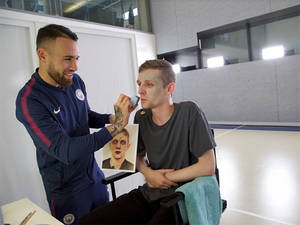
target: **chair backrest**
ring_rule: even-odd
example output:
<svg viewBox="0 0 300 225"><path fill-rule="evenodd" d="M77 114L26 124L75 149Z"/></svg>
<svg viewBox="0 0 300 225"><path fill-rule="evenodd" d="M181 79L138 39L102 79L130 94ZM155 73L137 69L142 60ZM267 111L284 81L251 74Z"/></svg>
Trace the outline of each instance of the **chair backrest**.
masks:
<svg viewBox="0 0 300 225"><path fill-rule="evenodd" d="M216 151L214 147L213 151L214 149L215 161L215 173L218 184L220 186L219 170L217 164L217 160ZM222 199L222 212L224 212L227 207L227 200ZM213 135L214 137L215 135L214 136L214 131L212 128L211 131Z"/></svg>
<svg viewBox="0 0 300 225"><path fill-rule="evenodd" d="M216 151L214 147L213 150L214 150L215 162L215 173L218 184L218 186L220 182L219 181L219 172L218 168L217 163ZM214 136L214 131L212 128L211 131L213 135L214 137L215 135Z"/></svg>

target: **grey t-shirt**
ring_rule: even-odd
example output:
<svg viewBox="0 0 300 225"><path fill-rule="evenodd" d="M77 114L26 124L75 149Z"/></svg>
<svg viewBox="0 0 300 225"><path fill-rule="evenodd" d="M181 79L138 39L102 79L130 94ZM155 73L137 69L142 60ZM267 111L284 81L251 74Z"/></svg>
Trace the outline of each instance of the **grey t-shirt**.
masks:
<svg viewBox="0 0 300 225"><path fill-rule="evenodd" d="M215 147L215 142L206 118L202 110L193 102L182 102L180 103L174 103L174 111L171 117L164 125L160 126L156 125L152 120L152 113L150 109L143 110L139 110L135 115L134 123L139 123L139 131L138 152L146 152L150 165L151 169L172 169L179 170L197 162L197 158L207 151ZM171 188L167 190L153 188L149 188L146 184L140 187L144 195L148 200L152 201L170 194L174 192L175 188Z"/></svg>

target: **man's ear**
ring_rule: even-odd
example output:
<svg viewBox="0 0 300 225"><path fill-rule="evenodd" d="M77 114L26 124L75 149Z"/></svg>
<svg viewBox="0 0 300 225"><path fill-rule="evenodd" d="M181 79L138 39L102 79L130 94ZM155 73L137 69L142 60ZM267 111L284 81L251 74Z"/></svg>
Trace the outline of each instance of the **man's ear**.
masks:
<svg viewBox="0 0 300 225"><path fill-rule="evenodd" d="M176 88L176 83L174 82L172 82L168 84L168 92L171 96L173 92L174 92Z"/></svg>
<svg viewBox="0 0 300 225"><path fill-rule="evenodd" d="M48 55L48 54L45 48L38 48L37 53L38 57L40 61L41 62L46 63Z"/></svg>

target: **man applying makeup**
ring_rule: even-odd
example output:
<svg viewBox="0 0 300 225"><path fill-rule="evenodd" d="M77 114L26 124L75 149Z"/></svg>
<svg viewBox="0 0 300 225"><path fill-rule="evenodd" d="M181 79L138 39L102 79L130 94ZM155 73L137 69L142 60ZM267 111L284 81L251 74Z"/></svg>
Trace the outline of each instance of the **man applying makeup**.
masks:
<svg viewBox="0 0 300 225"><path fill-rule="evenodd" d="M37 162L44 186L51 214L65 224L77 224L80 217L108 201L109 197L106 185L101 182L104 176L97 163L94 154L115 136L127 125L130 113L135 109L130 104L130 98L122 93L114 106L115 114L102 114L92 111L88 103L86 90L84 82L77 73L79 54L77 35L68 28L57 24L51 24L39 29L36 41L39 66L30 79L19 92L16 102L16 117L25 127L31 137L36 148L36 154ZM103 128L90 134L90 128ZM104 127L108 123L112 124Z"/></svg>

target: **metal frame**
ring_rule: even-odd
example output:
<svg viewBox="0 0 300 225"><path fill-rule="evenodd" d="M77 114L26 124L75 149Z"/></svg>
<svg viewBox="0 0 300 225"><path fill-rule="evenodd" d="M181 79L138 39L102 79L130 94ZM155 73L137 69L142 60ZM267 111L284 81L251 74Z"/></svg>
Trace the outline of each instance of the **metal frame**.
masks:
<svg viewBox="0 0 300 225"><path fill-rule="evenodd" d="M204 39L212 38L217 35L223 34L245 29L247 34L246 39L247 37L248 59L249 61L253 61L252 41L251 38L251 28L257 26L270 23L281 20L294 17L300 15L300 5L299 5L281 10L255 17L229 24L197 33L197 37L199 49L200 53L201 52L199 60L201 66L200 69L203 68L202 57L202 51L201 40Z"/></svg>

